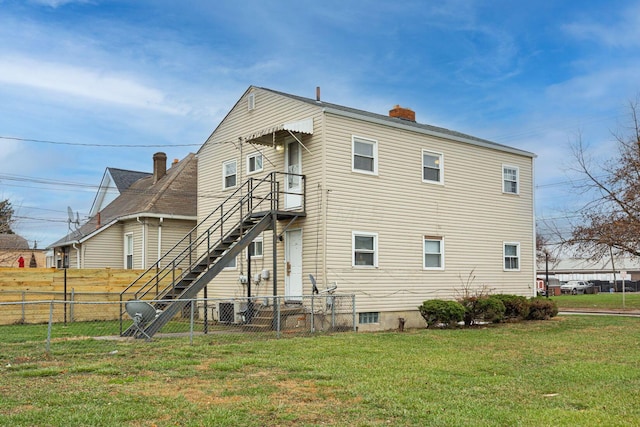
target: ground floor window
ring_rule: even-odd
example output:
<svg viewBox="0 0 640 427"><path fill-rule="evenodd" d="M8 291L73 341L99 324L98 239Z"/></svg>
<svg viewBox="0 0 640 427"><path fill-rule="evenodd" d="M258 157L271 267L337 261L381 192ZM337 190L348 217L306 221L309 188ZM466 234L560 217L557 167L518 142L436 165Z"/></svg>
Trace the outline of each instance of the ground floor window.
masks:
<svg viewBox="0 0 640 427"><path fill-rule="evenodd" d="M362 312L364 313L359 313L359 323L362 324L370 324L379 323L379 312Z"/></svg>
<svg viewBox="0 0 640 427"><path fill-rule="evenodd" d="M442 237L434 236L424 236L424 269L435 269L439 270L444 268L443 256L444 250L443 246L443 241Z"/></svg>
<svg viewBox="0 0 640 427"><path fill-rule="evenodd" d="M129 233L125 234L125 268L128 269L133 269L133 233Z"/></svg>
<svg viewBox="0 0 640 427"><path fill-rule="evenodd" d="M353 232L352 236L353 262L352 266L361 267L377 267L377 233L357 232Z"/></svg>

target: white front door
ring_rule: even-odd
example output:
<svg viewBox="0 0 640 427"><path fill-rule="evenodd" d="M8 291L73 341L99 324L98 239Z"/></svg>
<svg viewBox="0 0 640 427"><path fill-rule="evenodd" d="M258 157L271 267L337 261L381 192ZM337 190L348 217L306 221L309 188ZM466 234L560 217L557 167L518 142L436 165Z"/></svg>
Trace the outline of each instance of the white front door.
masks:
<svg viewBox="0 0 640 427"><path fill-rule="evenodd" d="M301 301L303 292L302 271L302 229L290 230L285 232L285 301Z"/></svg>
<svg viewBox="0 0 640 427"><path fill-rule="evenodd" d="M302 178L300 175L302 172L302 154L300 149L300 145L295 139L291 138L285 142L285 173L289 175L285 175L285 209L294 209L302 206Z"/></svg>

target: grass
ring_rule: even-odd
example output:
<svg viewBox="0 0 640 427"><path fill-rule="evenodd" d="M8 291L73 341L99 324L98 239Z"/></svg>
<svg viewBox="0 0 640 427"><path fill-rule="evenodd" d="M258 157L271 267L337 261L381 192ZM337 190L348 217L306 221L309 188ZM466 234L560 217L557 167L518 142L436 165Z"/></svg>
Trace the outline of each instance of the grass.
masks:
<svg viewBox="0 0 640 427"><path fill-rule="evenodd" d="M625 310L640 310L640 293L630 292L626 292L623 299L623 293L618 292L616 293L604 293L576 295L565 295L550 297L557 305L560 310L565 309L581 309L604 310L614 310L618 311Z"/></svg>
<svg viewBox="0 0 640 427"><path fill-rule="evenodd" d="M42 335L4 342L5 327L0 327L0 425L99 426L318 426L426 426L593 426L640 426L640 364L637 354L640 344L639 319L630 317L571 315L543 322L524 322L480 328L373 333L348 333L276 340L252 340L244 335L215 334L195 337L193 346L183 338L163 338L152 341L109 341L88 339L57 342L49 354L32 355L32 342Z"/></svg>

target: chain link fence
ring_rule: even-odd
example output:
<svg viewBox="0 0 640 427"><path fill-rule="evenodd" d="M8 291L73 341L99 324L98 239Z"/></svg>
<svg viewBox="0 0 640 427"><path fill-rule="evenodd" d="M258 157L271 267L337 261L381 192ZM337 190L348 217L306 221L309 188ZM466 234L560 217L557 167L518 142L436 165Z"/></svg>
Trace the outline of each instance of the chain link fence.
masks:
<svg viewBox="0 0 640 427"><path fill-rule="evenodd" d="M60 342L74 340L89 340L140 341L162 339L170 337L193 340L194 336L212 334L237 334L245 339L281 338L291 336L311 336L315 334L356 331L355 295L325 294L297 297L293 300L282 296L272 297L176 300L149 300L141 303L152 308L152 318L136 319L137 312L127 311L127 301L112 301L113 294L101 300L90 301L85 299L38 301L25 299L21 301L0 303L0 343L32 343L31 350L49 352ZM182 307L169 319L163 319L162 326L149 336L145 333L150 325L160 317L164 308L177 303Z"/></svg>

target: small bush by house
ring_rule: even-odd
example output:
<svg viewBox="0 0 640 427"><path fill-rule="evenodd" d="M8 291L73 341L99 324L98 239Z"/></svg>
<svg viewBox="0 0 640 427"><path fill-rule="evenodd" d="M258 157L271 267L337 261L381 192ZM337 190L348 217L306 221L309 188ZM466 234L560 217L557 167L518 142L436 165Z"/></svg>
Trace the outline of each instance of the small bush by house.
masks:
<svg viewBox="0 0 640 427"><path fill-rule="evenodd" d="M501 300L505 307L504 318L506 320L524 320L528 318L530 305L528 300L526 297L522 296L507 294L496 294L491 297Z"/></svg>
<svg viewBox="0 0 640 427"><path fill-rule="evenodd" d="M555 301L544 298L533 298L529 300L529 313L527 319L530 320L547 320L554 317L558 314L558 310L557 305Z"/></svg>
<svg viewBox="0 0 640 427"><path fill-rule="evenodd" d="M479 295L475 296L466 296L459 299L458 301L465 309L464 320L465 326L471 326L480 321L495 323L502 321L505 313L505 306L501 300L492 296L484 295Z"/></svg>
<svg viewBox="0 0 640 427"><path fill-rule="evenodd" d="M462 321L465 311L464 307L456 301L442 300L435 299L424 301L422 305L418 307L421 314L427 324L427 328L440 325L447 327L454 327L458 322Z"/></svg>

